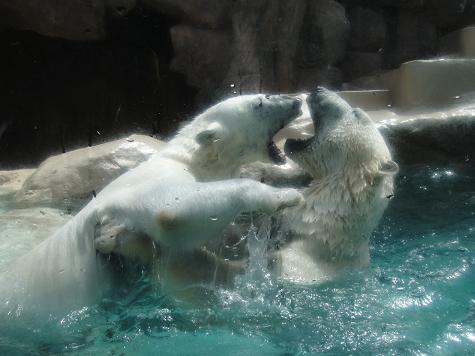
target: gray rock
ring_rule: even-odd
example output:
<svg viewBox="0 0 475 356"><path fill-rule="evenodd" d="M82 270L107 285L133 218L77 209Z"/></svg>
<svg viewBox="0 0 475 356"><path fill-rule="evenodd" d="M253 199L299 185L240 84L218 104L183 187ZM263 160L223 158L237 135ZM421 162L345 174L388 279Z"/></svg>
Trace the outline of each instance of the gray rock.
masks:
<svg viewBox="0 0 475 356"><path fill-rule="evenodd" d="M104 0L31 0L27 1L21 0L0 0L0 23L4 23L3 27L18 30L31 30L45 36L56 37L74 40L95 40L106 38L105 9L105 5Z"/></svg>
<svg viewBox="0 0 475 356"><path fill-rule="evenodd" d="M106 14L112 18L118 18L118 19L126 17L137 5L137 0L105 0Z"/></svg>
<svg viewBox="0 0 475 356"><path fill-rule="evenodd" d="M381 12L377 12L371 9L359 6L358 7L351 9L349 13L349 17L351 28L349 44L350 48L357 51L368 52L375 52L383 48L386 42L387 32L386 20Z"/></svg>
<svg viewBox="0 0 475 356"><path fill-rule="evenodd" d="M0 200L4 203L6 202L14 195L20 190L26 179L32 175L35 169L18 169L20 170L0 171Z"/></svg>
<svg viewBox="0 0 475 356"><path fill-rule="evenodd" d="M172 61L171 66L172 70L185 74L188 84L197 88L215 88L220 86L227 72L232 56L232 42L230 33L226 31L220 31L200 29L184 25L178 25L171 28L171 35L175 56Z"/></svg>
<svg viewBox="0 0 475 356"><path fill-rule="evenodd" d="M430 57L436 53L437 45L437 31L435 26L425 17L421 14L401 10L398 15L397 30L397 47L396 52L392 54L392 65L394 66L406 61L414 59L422 59Z"/></svg>
<svg viewBox="0 0 475 356"><path fill-rule="evenodd" d="M148 159L160 150L163 143L147 136L133 135L126 138L95 146L80 149L49 158L41 164L39 168L25 181L22 187L16 194L16 203L29 206L33 204L50 204L70 206L74 207L91 197L118 176Z"/></svg>
<svg viewBox="0 0 475 356"><path fill-rule="evenodd" d="M342 82L342 75L341 71L337 68L333 67L323 69L315 68L298 69L296 74L297 78L297 91L309 91L314 90L317 85L325 86L330 89L340 89Z"/></svg>
<svg viewBox="0 0 475 356"><path fill-rule="evenodd" d="M215 29L229 25L230 21L230 8L233 1L227 0L150 0L139 0L141 4L142 4L158 11L180 19L187 23L192 23L194 26Z"/></svg>
<svg viewBox="0 0 475 356"><path fill-rule="evenodd" d="M403 164L429 164L468 163L475 159L475 122L475 105L473 104L435 112L412 115L398 116L389 120L380 122L380 130L394 149L397 161Z"/></svg>
<svg viewBox="0 0 475 356"><path fill-rule="evenodd" d="M421 8L425 6L429 0L378 0L378 5L383 6L393 7L404 8L410 8L408 9L417 8Z"/></svg>
<svg viewBox="0 0 475 356"><path fill-rule="evenodd" d="M383 59L382 55L380 53L376 53L360 52L351 51L347 53L342 65L345 76L345 80L352 80L375 73L380 71L382 67Z"/></svg>
<svg viewBox="0 0 475 356"><path fill-rule="evenodd" d="M338 2L331 0L315 0L309 2L300 36L300 39L297 52L297 65L302 68L317 67L315 66L324 67L335 63L342 59L346 50L350 27L349 22L346 16L345 8Z"/></svg>
<svg viewBox="0 0 475 356"><path fill-rule="evenodd" d="M428 0L427 12L437 27L444 28L456 26L460 28L464 26L464 24L473 24L475 12L475 0Z"/></svg>

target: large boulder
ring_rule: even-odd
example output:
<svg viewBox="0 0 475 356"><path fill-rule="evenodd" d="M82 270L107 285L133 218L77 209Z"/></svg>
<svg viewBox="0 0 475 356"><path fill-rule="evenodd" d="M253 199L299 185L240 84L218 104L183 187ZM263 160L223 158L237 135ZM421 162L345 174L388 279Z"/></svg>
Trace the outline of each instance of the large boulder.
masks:
<svg viewBox="0 0 475 356"><path fill-rule="evenodd" d="M99 145L80 149L49 158L41 164L39 168L25 181L22 187L16 194L17 203L29 206L33 204L50 204L76 207L99 191L111 181L128 170L147 160L162 148L163 143L148 136L132 135L130 137Z"/></svg>
<svg viewBox="0 0 475 356"><path fill-rule="evenodd" d="M438 28L443 28L462 27L466 24L473 24L475 12L475 0L428 0L427 12Z"/></svg>
<svg viewBox="0 0 475 356"><path fill-rule="evenodd" d="M139 0L141 4L158 11L180 19L187 23L190 23L198 27L211 28L213 29L223 27L229 24L230 14L230 7L233 1L227 0L150 0Z"/></svg>
<svg viewBox="0 0 475 356"><path fill-rule="evenodd" d="M300 38L297 53L297 65L302 68L315 67L324 67L335 63L342 59L345 53L350 27L349 21L346 16L345 8L339 3L333 0L316 0L308 2L303 25L300 34Z"/></svg>
<svg viewBox="0 0 475 356"><path fill-rule="evenodd" d="M380 72L383 64L383 59L382 54L378 52L374 53L368 52L363 52L349 51L343 61L342 66L345 76L345 80L350 81L358 78Z"/></svg>
<svg viewBox="0 0 475 356"><path fill-rule="evenodd" d="M350 10L349 15L349 19L351 26L349 45L352 50L366 52L375 52L383 48L384 48L387 38L387 21L382 13L369 8L359 6Z"/></svg>
<svg viewBox="0 0 475 356"><path fill-rule="evenodd" d="M306 91L310 91L314 90L318 86L324 86L328 88L333 90L341 88L343 76L341 71L337 68L333 67L323 68L324 69L316 68L307 68L297 69L296 75L297 81L296 87L298 92Z"/></svg>
<svg viewBox="0 0 475 356"><path fill-rule="evenodd" d="M420 8L425 7L429 0L378 0L378 5L390 7L405 8L411 9L416 8Z"/></svg>
<svg viewBox="0 0 475 356"><path fill-rule="evenodd" d="M32 175L35 169L18 169L20 170L0 171L0 202L5 203L9 201L21 188L26 180L28 178Z"/></svg>
<svg viewBox="0 0 475 356"><path fill-rule="evenodd" d="M45 36L56 37L74 40L95 40L104 39L106 35L105 5L104 0L70 0L66 1L62 0L0 0L0 22L3 28L10 28L16 30L31 30Z"/></svg>
<svg viewBox="0 0 475 356"><path fill-rule="evenodd" d="M171 28L171 37L175 54L171 64L172 69L185 75L189 85L198 88L208 88L220 85L226 73L232 57L232 42L230 33L226 31L200 29L185 25L178 25Z"/></svg>
<svg viewBox="0 0 475 356"><path fill-rule="evenodd" d="M393 66L398 65L403 62L414 59L422 59L434 56L437 49L437 30L433 23L421 13L419 13L402 10L398 12L397 27L397 35L396 52L392 53L390 61L390 65Z"/></svg>
<svg viewBox="0 0 475 356"><path fill-rule="evenodd" d="M475 158L475 123L475 101L470 104L445 110L409 115L396 116L379 122L380 130L394 148L397 161L404 164L429 164L472 163Z"/></svg>

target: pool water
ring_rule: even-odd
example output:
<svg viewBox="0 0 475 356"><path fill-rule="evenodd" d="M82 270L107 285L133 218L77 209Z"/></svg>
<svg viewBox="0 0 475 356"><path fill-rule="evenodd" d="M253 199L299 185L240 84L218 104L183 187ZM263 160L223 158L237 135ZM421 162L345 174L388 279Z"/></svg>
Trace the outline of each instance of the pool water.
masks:
<svg viewBox="0 0 475 356"><path fill-rule="evenodd" d="M461 165L444 167L416 166L402 169L398 177L396 194L371 242L371 268L346 273L336 280L315 286L294 285L273 279L264 268L260 256L265 242L260 238L250 237L252 256L249 272L238 279L233 291L220 290L208 305L193 308L178 305L151 284L146 274L137 276L125 287L98 305L77 310L63 317L52 317L41 322L29 320L23 316L3 316L0 320L0 354L47 354L52 353L130 355L191 355L195 354L222 355L296 355L325 353L332 355L348 354L429 355L475 354L475 169Z"/></svg>

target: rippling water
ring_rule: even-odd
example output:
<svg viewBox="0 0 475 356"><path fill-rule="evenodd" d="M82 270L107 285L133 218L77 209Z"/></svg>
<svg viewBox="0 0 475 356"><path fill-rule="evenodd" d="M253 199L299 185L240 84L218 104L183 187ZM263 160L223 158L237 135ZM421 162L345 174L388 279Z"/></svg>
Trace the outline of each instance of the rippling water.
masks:
<svg viewBox="0 0 475 356"><path fill-rule="evenodd" d="M371 249L372 263L369 269L348 273L336 280L317 286L301 286L275 281L261 266L259 255L263 245L259 240L252 240L253 262L248 273L239 279L233 291L219 291L217 301L198 308L181 307L152 287L145 274L137 281L131 279L130 285L97 306L77 310L62 318L51 318L40 323L11 316L0 320L0 354L40 354L62 352L77 354L138 354L183 355L190 354L250 355L326 353L331 354L405 354L424 355L475 354L475 170L462 166L438 168L419 166L403 169L398 178L397 190L385 217L373 237Z"/></svg>

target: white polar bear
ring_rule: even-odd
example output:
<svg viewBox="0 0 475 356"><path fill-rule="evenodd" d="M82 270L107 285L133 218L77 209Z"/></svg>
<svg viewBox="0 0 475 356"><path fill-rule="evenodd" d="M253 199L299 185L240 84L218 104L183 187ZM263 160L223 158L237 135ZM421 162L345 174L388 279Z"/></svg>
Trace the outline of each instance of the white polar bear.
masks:
<svg viewBox="0 0 475 356"><path fill-rule="evenodd" d="M162 282L168 278L173 282L182 271L163 270L168 265L173 266L176 258L184 253L192 254L208 239L217 235L241 212L259 210L271 213L279 209L298 204L303 197L294 189L277 189L248 179L227 179L236 175L241 165L256 160L266 159L274 134L285 125L300 114L301 101L297 98L288 96L247 95L228 99L207 110L182 129L167 147L146 162L116 179L60 230L14 264L10 271L1 277L0 284L0 298L10 311L15 308L34 308L49 311L70 309L97 301L108 286L111 279L107 270L96 255L95 235L99 242L110 236L114 239L122 232L147 235L159 246L160 253L167 253L167 263L162 266ZM205 256L204 260L209 262L212 258ZM215 267L219 263L211 263L209 267Z"/></svg>
<svg viewBox="0 0 475 356"><path fill-rule="evenodd" d="M369 239L393 194L393 178L398 170L397 164L393 162L386 143L369 116L360 109L354 109L336 94L323 88L319 88L308 96L307 102L315 128L316 136L303 140L287 139L284 149L287 155L313 177L313 182L302 191L305 201L298 206L285 209L281 215L282 243L273 255L273 269L279 276L298 282L309 283L322 281L335 275L344 268L368 266L369 260ZM275 175L277 170L273 167L270 174Z"/></svg>

